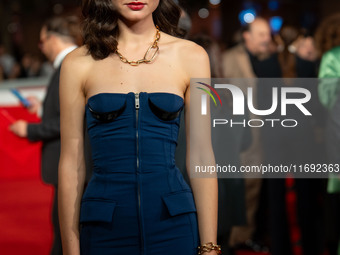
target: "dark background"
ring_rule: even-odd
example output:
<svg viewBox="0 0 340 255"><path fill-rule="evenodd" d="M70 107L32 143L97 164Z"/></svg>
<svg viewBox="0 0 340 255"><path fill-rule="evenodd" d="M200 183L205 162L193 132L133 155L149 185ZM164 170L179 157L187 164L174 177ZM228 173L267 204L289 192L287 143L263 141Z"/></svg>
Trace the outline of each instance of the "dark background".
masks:
<svg viewBox="0 0 340 255"><path fill-rule="evenodd" d="M256 10L257 14L268 19L274 16L281 16L284 23L288 23L305 29L308 33L313 34L320 21L327 16L340 11L340 1L330 0L276 0L279 9L275 10L270 9L269 4L271 0L221 0L220 4L216 5L210 4L208 0L179 0L182 7L188 12L192 19L193 26L191 32L192 35L199 33L205 33L215 38L226 48L232 45L234 33L239 30L241 26L238 16L242 10L251 8ZM50 16L64 14L76 14L81 16L81 12L80 8L81 0L0 0L0 39L7 47L11 53L18 57L26 52L30 52L34 54L40 54L38 47L39 33L42 22ZM198 16L198 10L201 8L207 8L210 12L209 17L203 19Z"/></svg>

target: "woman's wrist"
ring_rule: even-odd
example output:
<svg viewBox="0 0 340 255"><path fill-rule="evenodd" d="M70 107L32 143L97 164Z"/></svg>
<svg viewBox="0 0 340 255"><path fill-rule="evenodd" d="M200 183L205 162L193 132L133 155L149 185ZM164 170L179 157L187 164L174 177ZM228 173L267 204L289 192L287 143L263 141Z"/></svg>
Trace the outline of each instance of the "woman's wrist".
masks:
<svg viewBox="0 0 340 255"><path fill-rule="evenodd" d="M214 250L209 251L211 252L207 252L207 251L200 254L205 255L218 255L219 254L218 251Z"/></svg>
<svg viewBox="0 0 340 255"><path fill-rule="evenodd" d="M217 243L210 242L208 242L203 244L199 246L198 247L198 255L211 254L211 255L214 254L214 255L217 254L217 255L221 254L221 246L216 244Z"/></svg>

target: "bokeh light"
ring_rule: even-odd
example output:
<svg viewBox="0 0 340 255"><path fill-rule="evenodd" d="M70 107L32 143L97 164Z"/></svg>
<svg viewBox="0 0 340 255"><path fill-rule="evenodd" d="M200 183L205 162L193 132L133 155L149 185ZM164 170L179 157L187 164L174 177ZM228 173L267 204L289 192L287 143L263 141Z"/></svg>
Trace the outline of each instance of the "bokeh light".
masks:
<svg viewBox="0 0 340 255"><path fill-rule="evenodd" d="M283 22L283 21L282 17L278 16L273 16L275 17L270 18L269 22L270 24L270 26L273 32L275 33L279 32L282 26Z"/></svg>
<svg viewBox="0 0 340 255"><path fill-rule="evenodd" d="M199 17L203 19L207 18L209 15L209 10L205 8L201 8L198 12Z"/></svg>
<svg viewBox="0 0 340 255"><path fill-rule="evenodd" d="M239 15L239 19L242 25L248 24L253 22L256 17L256 11L253 9L248 9L241 11Z"/></svg>

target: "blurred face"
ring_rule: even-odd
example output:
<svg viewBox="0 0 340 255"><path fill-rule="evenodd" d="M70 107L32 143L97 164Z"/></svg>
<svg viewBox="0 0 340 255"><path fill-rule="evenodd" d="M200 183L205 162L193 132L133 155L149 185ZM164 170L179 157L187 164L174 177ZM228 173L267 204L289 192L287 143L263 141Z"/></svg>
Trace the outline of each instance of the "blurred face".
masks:
<svg viewBox="0 0 340 255"><path fill-rule="evenodd" d="M30 67L32 63L32 59L30 55L26 54L25 54L22 59L21 62L22 64L25 68L29 68Z"/></svg>
<svg viewBox="0 0 340 255"><path fill-rule="evenodd" d="M251 25L250 30L244 33L244 38L245 40L246 46L251 53L255 54L259 54L268 53L271 40L271 33L270 28L268 24L265 20L255 20Z"/></svg>
<svg viewBox="0 0 340 255"><path fill-rule="evenodd" d="M41 30L40 34L40 38L39 47L42 52L47 58L49 60L52 62L54 60L53 57L53 43L51 39L52 36L51 35L47 33L47 29L44 26Z"/></svg>
<svg viewBox="0 0 340 255"><path fill-rule="evenodd" d="M157 8L160 0L112 0L113 6L123 19L128 21L135 22L144 19L152 14Z"/></svg>
<svg viewBox="0 0 340 255"><path fill-rule="evenodd" d="M306 37L308 38L304 38L299 41L297 47L297 55L305 60L314 61L317 59L317 50L315 46L314 41L312 37Z"/></svg>

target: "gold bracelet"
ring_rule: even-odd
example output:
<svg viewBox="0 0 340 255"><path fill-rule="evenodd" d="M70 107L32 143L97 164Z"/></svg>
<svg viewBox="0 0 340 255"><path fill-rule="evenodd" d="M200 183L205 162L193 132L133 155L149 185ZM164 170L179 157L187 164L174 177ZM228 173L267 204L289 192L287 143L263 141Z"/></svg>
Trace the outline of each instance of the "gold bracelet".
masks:
<svg viewBox="0 0 340 255"><path fill-rule="evenodd" d="M205 252L210 252L212 250L216 250L216 252L218 255L221 254L221 246L219 245L214 244L211 242L207 242L209 243L206 243L200 246L198 246L199 252L198 250L198 255L203 254Z"/></svg>

